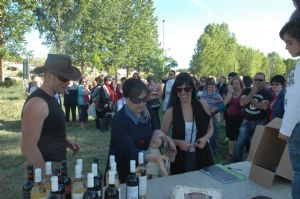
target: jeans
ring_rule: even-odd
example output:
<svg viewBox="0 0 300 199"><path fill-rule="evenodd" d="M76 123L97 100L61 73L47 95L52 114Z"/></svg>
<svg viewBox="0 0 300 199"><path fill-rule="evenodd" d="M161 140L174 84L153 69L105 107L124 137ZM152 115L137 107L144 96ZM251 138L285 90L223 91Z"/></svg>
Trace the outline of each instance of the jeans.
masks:
<svg viewBox="0 0 300 199"><path fill-rule="evenodd" d="M79 122L86 123L88 120L88 115L87 111L88 109L88 105L80 105L78 106L79 114Z"/></svg>
<svg viewBox="0 0 300 199"><path fill-rule="evenodd" d="M239 134L234 150L232 162L238 162L242 161L244 149L245 146L250 139L251 135L252 136L257 125L264 125L268 122L267 121L266 119L254 121L249 121L251 120L244 119L239 130Z"/></svg>
<svg viewBox="0 0 300 199"><path fill-rule="evenodd" d="M65 105L65 114L66 122L69 122L70 116L70 110L72 114L72 122L76 122L76 105L65 104L64 107Z"/></svg>
<svg viewBox="0 0 300 199"><path fill-rule="evenodd" d="M293 131L292 135L288 140L287 142L289 151L289 156L294 174L292 182L292 198L295 199L300 199L300 123L298 123L295 127Z"/></svg>
<svg viewBox="0 0 300 199"><path fill-rule="evenodd" d="M217 119L213 117L212 119L214 131L213 130L213 134L209 141L213 156L215 156L217 151L217 137L219 125L219 121Z"/></svg>

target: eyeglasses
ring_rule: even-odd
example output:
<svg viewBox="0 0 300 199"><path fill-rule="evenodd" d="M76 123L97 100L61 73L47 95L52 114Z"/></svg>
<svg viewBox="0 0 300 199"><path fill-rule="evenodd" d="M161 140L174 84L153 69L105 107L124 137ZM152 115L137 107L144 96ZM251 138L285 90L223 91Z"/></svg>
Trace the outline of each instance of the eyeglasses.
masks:
<svg viewBox="0 0 300 199"><path fill-rule="evenodd" d="M180 93L184 90L186 93L191 91L192 89L192 87L182 87L184 88L179 87L175 89L177 93Z"/></svg>
<svg viewBox="0 0 300 199"><path fill-rule="evenodd" d="M271 83L271 86L275 86L282 85L280 83Z"/></svg>
<svg viewBox="0 0 300 199"><path fill-rule="evenodd" d="M133 104L137 104L146 103L147 101L147 96L143 97L145 98L128 98Z"/></svg>
<svg viewBox="0 0 300 199"><path fill-rule="evenodd" d="M265 80L263 79L259 79L255 78L254 81L264 82L263 81Z"/></svg>
<svg viewBox="0 0 300 199"><path fill-rule="evenodd" d="M62 82L66 83L66 82L70 81L70 80L62 76L57 74L53 74L54 76Z"/></svg>

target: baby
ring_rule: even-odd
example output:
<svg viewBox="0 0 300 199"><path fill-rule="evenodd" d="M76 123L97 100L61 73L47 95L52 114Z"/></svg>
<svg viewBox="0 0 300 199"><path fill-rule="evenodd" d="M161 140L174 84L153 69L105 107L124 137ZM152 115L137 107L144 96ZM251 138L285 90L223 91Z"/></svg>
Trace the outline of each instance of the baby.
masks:
<svg viewBox="0 0 300 199"><path fill-rule="evenodd" d="M174 143L170 137L169 137L161 131L160 130L156 130L153 132L153 136L150 142L150 145L148 149L149 154L158 155L163 155L168 157L168 160L164 160L163 162L158 163L152 162L148 162L147 167L146 165L148 177L151 179L163 176L168 176L170 172L170 162L174 162L175 158L176 151L176 147Z"/></svg>

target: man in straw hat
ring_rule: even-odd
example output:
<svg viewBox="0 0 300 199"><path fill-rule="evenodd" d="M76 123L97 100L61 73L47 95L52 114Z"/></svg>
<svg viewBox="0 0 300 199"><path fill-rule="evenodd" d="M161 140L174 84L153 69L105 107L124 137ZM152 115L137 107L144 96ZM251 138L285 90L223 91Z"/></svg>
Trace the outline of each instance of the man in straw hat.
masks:
<svg viewBox="0 0 300 199"><path fill-rule="evenodd" d="M44 169L46 161L59 162L66 159L66 149L69 148L75 153L79 153L79 145L67 138L66 133L64 114L63 110L54 97L56 93L60 93L66 90L70 80L77 81L81 78L81 73L76 67L72 66L72 62L69 56L57 54L49 54L44 65L45 66L35 68L33 72L37 74L44 73L44 80L42 86L39 88L28 97L24 105L22 115L22 131L21 148L27 162L33 164L36 168L38 167Z"/></svg>

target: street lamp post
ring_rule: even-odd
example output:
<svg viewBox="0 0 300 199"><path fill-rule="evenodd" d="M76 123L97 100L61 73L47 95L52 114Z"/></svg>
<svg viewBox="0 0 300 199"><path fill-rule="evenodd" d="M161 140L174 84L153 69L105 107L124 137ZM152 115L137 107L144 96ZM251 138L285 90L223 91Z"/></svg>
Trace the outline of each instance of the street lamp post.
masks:
<svg viewBox="0 0 300 199"><path fill-rule="evenodd" d="M163 32L162 30L163 34L162 44L163 46L163 52L164 50L164 27L165 19L163 19L162 23L163 21Z"/></svg>

